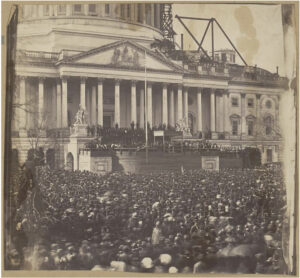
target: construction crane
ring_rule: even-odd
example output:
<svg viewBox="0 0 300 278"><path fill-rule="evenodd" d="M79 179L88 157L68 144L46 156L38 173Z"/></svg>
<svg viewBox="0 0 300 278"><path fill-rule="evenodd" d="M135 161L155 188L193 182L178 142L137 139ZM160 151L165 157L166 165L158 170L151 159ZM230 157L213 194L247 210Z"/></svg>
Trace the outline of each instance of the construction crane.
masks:
<svg viewBox="0 0 300 278"><path fill-rule="evenodd" d="M214 18L206 18L190 17L175 15L175 17L181 24L192 38L194 41L198 46L198 51L202 51L208 59L213 60L214 60L214 23L219 28L225 37L239 56L245 65L247 66L247 64L245 60L237 49L224 30L217 20ZM207 25L201 40L200 43L195 36L186 25L183 21L184 19L188 20L206 21ZM211 28L211 35L212 33L211 39L212 37L211 44L211 49L212 57L210 57L202 46L202 44L205 38L209 28Z"/></svg>

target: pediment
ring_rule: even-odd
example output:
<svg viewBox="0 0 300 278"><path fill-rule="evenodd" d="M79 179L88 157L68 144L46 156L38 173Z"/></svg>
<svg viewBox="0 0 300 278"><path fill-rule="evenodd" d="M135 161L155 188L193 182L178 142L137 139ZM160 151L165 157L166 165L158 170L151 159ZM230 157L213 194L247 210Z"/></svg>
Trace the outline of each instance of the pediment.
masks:
<svg viewBox="0 0 300 278"><path fill-rule="evenodd" d="M179 71L179 67L173 63L168 59L156 53L145 47L130 41L123 41L115 43L107 45L78 54L68 58L62 61L62 63L66 63L92 65L96 65L115 68L128 68L126 69L144 70L146 65L147 70L168 71Z"/></svg>

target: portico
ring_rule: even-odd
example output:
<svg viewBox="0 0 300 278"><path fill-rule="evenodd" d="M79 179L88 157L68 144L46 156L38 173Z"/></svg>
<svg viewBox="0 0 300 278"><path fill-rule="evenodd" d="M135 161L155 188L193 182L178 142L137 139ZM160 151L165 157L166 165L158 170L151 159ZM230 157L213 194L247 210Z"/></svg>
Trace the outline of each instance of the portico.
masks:
<svg viewBox="0 0 300 278"><path fill-rule="evenodd" d="M177 121L182 118L189 119L189 113L193 112L196 116L195 132L202 132L204 124L207 128L207 123L203 123L203 110L207 109L202 106L209 104L210 123L209 128L212 132L219 131L224 131L225 128L216 130L216 121L221 121L216 116L217 110L227 110L223 107L226 100L222 101L222 105L217 106L215 101L216 97L214 89L210 89L198 87L191 87L183 86L179 83L165 83L151 81L147 82L147 86L146 103L145 100L145 85L144 81L136 80L104 78L103 77L77 76L67 76L65 75L59 78L35 78L23 76L19 79L20 101L26 96L25 84L38 84L37 89L38 100L37 109L39 119L45 118L49 127L56 128L67 128L72 125L76 113L80 106L86 110L87 125L104 125L112 127L117 126L123 128L128 128L133 123L144 129L145 121L145 112L147 112L147 121L151 127L163 125L174 127ZM49 103L56 106L55 115L46 115L46 108ZM23 114L21 111L18 116L20 119L20 128L27 129L28 127L25 122ZM53 86L45 88L44 84L49 81ZM207 103L207 98L203 99L203 94L209 95L209 103ZM225 94L220 97L225 99Z"/></svg>

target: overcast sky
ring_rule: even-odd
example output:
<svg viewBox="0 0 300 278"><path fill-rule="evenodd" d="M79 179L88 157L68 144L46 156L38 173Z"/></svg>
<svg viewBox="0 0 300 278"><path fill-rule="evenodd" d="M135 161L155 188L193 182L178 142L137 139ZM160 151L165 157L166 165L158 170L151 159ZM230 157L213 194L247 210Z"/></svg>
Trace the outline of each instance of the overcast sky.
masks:
<svg viewBox="0 0 300 278"><path fill-rule="evenodd" d="M173 4L173 15L210 18L212 17L216 18L248 64L264 68L272 72L276 72L276 66L279 66L279 71L280 75L284 75L284 64L283 35L281 13L281 9L280 5L255 5L219 4ZM184 33L184 48L194 50L198 48L191 38L176 18L173 18L173 27L177 35L176 40L180 46L180 34ZM195 36L200 41L207 25L206 21L183 20ZM232 48L216 25L214 23L215 39L215 49ZM211 52L211 32L210 28L203 44L204 49ZM236 62L242 64L242 61L238 58Z"/></svg>

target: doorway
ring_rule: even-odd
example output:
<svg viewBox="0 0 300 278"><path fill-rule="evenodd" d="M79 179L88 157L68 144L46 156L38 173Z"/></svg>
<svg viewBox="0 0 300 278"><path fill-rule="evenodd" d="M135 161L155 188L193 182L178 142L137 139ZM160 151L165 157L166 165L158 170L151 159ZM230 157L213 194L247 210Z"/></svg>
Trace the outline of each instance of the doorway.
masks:
<svg viewBox="0 0 300 278"><path fill-rule="evenodd" d="M272 149L267 149L267 163L271 163L273 161L272 156Z"/></svg>
<svg viewBox="0 0 300 278"><path fill-rule="evenodd" d="M66 170L73 171L74 169L74 159L72 153L68 153L67 156Z"/></svg>
<svg viewBox="0 0 300 278"><path fill-rule="evenodd" d="M106 128L111 128L112 126L112 117L110 116L103 116L103 127Z"/></svg>

